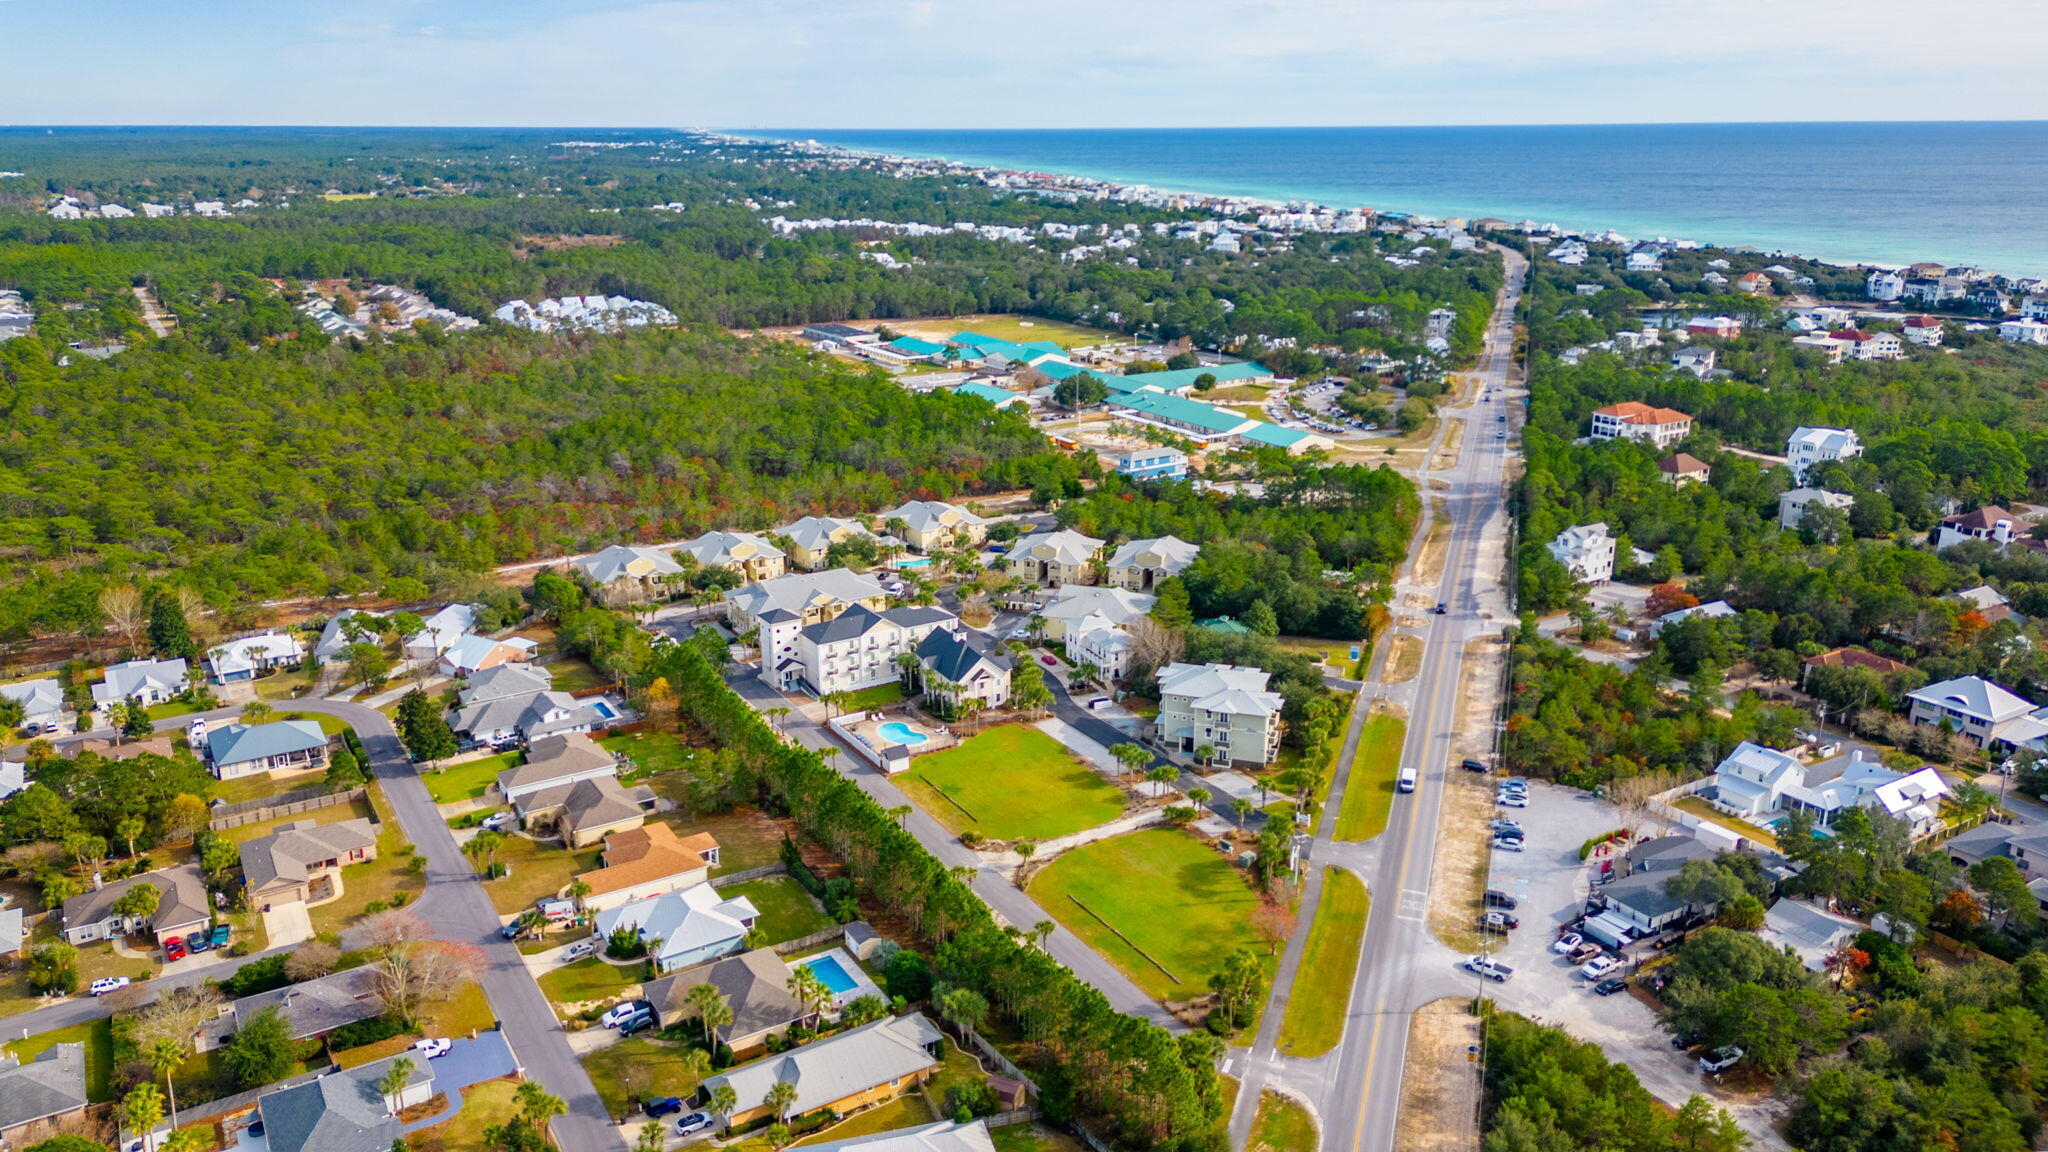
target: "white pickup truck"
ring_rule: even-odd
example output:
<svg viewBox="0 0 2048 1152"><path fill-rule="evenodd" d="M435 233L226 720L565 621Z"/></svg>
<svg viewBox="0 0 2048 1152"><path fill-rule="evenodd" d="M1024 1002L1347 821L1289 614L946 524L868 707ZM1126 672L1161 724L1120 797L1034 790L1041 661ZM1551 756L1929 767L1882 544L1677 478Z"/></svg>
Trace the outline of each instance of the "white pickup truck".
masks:
<svg viewBox="0 0 2048 1152"><path fill-rule="evenodd" d="M1504 983L1513 977L1513 969L1484 955L1475 955L1466 960L1463 966L1472 972L1499 983Z"/></svg>

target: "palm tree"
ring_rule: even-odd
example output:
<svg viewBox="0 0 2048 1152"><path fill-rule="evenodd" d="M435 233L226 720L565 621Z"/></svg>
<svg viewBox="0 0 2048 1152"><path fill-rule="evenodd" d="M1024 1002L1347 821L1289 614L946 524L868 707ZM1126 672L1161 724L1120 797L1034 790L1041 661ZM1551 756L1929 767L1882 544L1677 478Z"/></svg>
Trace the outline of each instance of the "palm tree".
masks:
<svg viewBox="0 0 2048 1152"><path fill-rule="evenodd" d="M579 879L572 882L567 888L565 893L569 899L577 902L580 907L583 900L592 893L592 887L588 882Z"/></svg>
<svg viewBox="0 0 2048 1152"><path fill-rule="evenodd" d="M475 864L481 861L487 874L493 869L496 853L502 846L504 838L500 833L490 829L483 829L462 846L462 852Z"/></svg>
<svg viewBox="0 0 2048 1152"><path fill-rule="evenodd" d="M905 804L886 809L886 814L895 819L900 828L906 825L908 815L912 814L913 809L911 805Z"/></svg>
<svg viewBox="0 0 2048 1152"><path fill-rule="evenodd" d="M707 1103L714 1114L729 1118L737 1104L736 1092L728 1083L720 1083L711 1090Z"/></svg>
<svg viewBox="0 0 2048 1152"><path fill-rule="evenodd" d="M390 1115L396 1116L401 1109L401 1097L416 1066L410 1058L400 1057L392 1061L385 1074L378 1082L379 1091Z"/></svg>
<svg viewBox="0 0 2048 1152"><path fill-rule="evenodd" d="M1194 753L1199 762L1206 767L1216 755L1216 749L1210 744L1204 743L1197 746Z"/></svg>
<svg viewBox="0 0 2048 1152"><path fill-rule="evenodd" d="M1162 764L1150 769L1146 775L1146 779L1155 785L1155 797L1163 795L1165 785L1177 778L1178 772L1169 765Z"/></svg>
<svg viewBox="0 0 2048 1152"><path fill-rule="evenodd" d="M721 991L713 985L706 983L692 988L686 996L686 1003L695 1011L704 1030L707 1044L715 1051L718 1046L718 1029L733 1022L733 1013L730 1003Z"/></svg>
<svg viewBox="0 0 2048 1152"><path fill-rule="evenodd" d="M190 1045L172 1037L163 1037L152 1044L145 1055L154 1073L163 1079L169 1106L170 1119L173 1130L177 1129L177 1107L172 1073L183 1066L191 1054Z"/></svg>
<svg viewBox="0 0 2048 1152"><path fill-rule="evenodd" d="M1191 803L1198 807L1205 806L1214 795L1206 788L1197 786L1188 790L1186 796Z"/></svg>
<svg viewBox="0 0 2048 1152"><path fill-rule="evenodd" d="M807 1015L815 1015L833 996L821 979L810 967L799 965L792 968L786 987L790 993L805 1009Z"/></svg>
<svg viewBox="0 0 2048 1152"><path fill-rule="evenodd" d="M1042 919L1033 926L1032 933L1041 949L1043 949L1045 942L1056 930L1056 924L1051 919Z"/></svg>
<svg viewBox="0 0 2048 1152"><path fill-rule="evenodd" d="M898 668L903 689L907 692L914 692L915 672L919 664L919 659L915 652L904 652L898 654L894 660Z"/></svg>
<svg viewBox="0 0 2048 1152"><path fill-rule="evenodd" d="M1109 751L1128 775L1136 775L1142 772L1152 759L1151 753L1140 745L1130 742L1122 742L1110 747Z"/></svg>
<svg viewBox="0 0 2048 1152"><path fill-rule="evenodd" d="M786 1081L779 1080L770 1086L764 1095L762 1103L772 1111L778 1122L786 1120L789 1110L796 1102L799 1093L796 1085Z"/></svg>
<svg viewBox="0 0 2048 1152"><path fill-rule="evenodd" d="M522 1116L536 1131L545 1131L547 1121L552 1117L565 1114L566 1106L562 1099L549 1093L538 1083L528 1081L520 1084L515 1092L515 1100Z"/></svg>
<svg viewBox="0 0 2048 1152"><path fill-rule="evenodd" d="M1237 820L1238 829L1242 832L1245 817L1254 810L1254 805L1249 799L1238 797L1232 800L1230 807Z"/></svg>

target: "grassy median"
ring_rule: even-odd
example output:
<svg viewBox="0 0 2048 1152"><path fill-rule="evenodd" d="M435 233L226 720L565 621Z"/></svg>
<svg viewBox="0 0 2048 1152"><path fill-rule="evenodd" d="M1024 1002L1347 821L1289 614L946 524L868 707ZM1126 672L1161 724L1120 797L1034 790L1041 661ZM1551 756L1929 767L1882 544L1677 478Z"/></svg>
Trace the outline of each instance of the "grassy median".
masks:
<svg viewBox="0 0 2048 1152"><path fill-rule="evenodd" d="M1385 831L1395 794L1406 725L1402 717L1382 714L1369 717L1365 722L1344 791L1335 836L1338 841L1367 841Z"/></svg>
<svg viewBox="0 0 2048 1152"><path fill-rule="evenodd" d="M1370 896L1359 877L1341 868L1326 868L1323 887L1292 993L1284 1016L1278 1042L1281 1050L1295 1058L1312 1058L1333 1050L1341 1040L1370 906Z"/></svg>

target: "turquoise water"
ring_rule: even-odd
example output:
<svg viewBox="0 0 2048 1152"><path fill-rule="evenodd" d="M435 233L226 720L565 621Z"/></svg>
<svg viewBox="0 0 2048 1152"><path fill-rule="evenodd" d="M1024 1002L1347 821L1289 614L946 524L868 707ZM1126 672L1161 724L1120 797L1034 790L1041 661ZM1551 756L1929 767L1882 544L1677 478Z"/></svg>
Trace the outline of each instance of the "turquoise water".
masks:
<svg viewBox="0 0 2048 1152"><path fill-rule="evenodd" d="M859 986L846 972L836 957L828 953L800 962L800 966L807 968L817 975L826 988L836 996L855 990Z"/></svg>
<svg viewBox="0 0 2048 1152"><path fill-rule="evenodd" d="M1894 263L1934 260L2019 276L2048 276L2048 122L1834 124L985 131L782 130L754 135L1111 179L1176 190L1287 199L1419 214L1529 218L1573 228L1783 250L1834 261Z"/></svg>
<svg viewBox="0 0 2048 1152"><path fill-rule="evenodd" d="M895 562L895 566L900 569L912 569L928 566L931 562L931 557L917 557L906 559L900 559Z"/></svg>
<svg viewBox="0 0 2048 1152"><path fill-rule="evenodd" d="M893 743L909 746L913 746L924 743L929 739L928 735L909 725L899 721L890 721L879 726L878 730L881 735Z"/></svg>

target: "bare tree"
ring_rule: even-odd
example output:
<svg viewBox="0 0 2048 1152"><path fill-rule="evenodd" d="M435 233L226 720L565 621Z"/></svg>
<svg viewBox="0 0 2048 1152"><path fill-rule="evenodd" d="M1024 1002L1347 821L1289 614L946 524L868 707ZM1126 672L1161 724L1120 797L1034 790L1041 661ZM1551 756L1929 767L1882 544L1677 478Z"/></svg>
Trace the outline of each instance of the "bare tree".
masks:
<svg viewBox="0 0 2048 1152"><path fill-rule="evenodd" d="M1156 669L1165 667L1180 658L1184 648L1184 640L1179 632L1166 629L1148 616L1140 616L1126 627L1133 638L1131 653L1133 663Z"/></svg>
<svg viewBox="0 0 2048 1152"><path fill-rule="evenodd" d="M391 910L372 917L363 924L363 936L381 955L376 967L378 992L388 1013L412 1027L417 1025L426 1005L445 1000L476 978L482 967L482 951L474 945L435 939L424 922L408 910Z"/></svg>
<svg viewBox="0 0 2048 1152"><path fill-rule="evenodd" d="M100 606L110 628L121 637L128 647L133 647L144 620L142 597L138 589L131 585L114 585L103 589L100 598Z"/></svg>
<svg viewBox="0 0 2048 1152"><path fill-rule="evenodd" d="M190 1053L197 1033L203 1024L217 1017L224 998L215 985L204 983L171 988L160 993L154 1001L134 1012L133 1040L139 1050L147 1052L161 1042L174 1042Z"/></svg>
<svg viewBox="0 0 2048 1152"><path fill-rule="evenodd" d="M1606 796L1619 812L1622 830L1632 839L1648 818L1651 801L1659 794L1675 786L1679 781L1674 773L1663 771L1653 771L1609 781L1606 787Z"/></svg>

